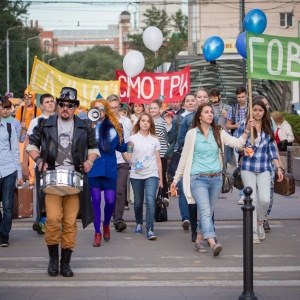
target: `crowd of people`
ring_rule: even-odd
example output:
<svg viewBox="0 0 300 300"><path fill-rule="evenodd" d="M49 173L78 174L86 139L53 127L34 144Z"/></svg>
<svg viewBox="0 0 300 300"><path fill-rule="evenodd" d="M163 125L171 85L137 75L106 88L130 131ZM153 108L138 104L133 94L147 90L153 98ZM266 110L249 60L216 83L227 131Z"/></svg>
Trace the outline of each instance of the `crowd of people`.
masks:
<svg viewBox="0 0 300 300"><path fill-rule="evenodd" d="M129 201L133 201L135 220L134 234L143 235L145 203L145 233L148 240L157 239L154 229L155 201L160 188L166 208L170 205L169 194L175 192L178 197L178 208L183 230L190 230L195 251L206 254L208 245L215 257L223 250L214 228L214 211L221 191L223 160L226 168L232 165L240 166L244 186L250 186L253 190L252 198L255 208L253 218L253 244L265 240L265 233L271 230L268 221L273 201L274 173L278 173L278 181L282 180L284 168L278 150L281 142L291 143L294 138L291 128L280 112L269 113L268 100L262 96L253 97L252 108L249 107L246 87L236 88L237 105L232 106L222 102L220 91L215 87L209 91L201 88L194 93L187 93L181 102L172 103L163 108L163 99L157 99L148 104L122 104L118 96L113 94L104 99L100 96L91 101L90 111L80 107L76 89L64 86L57 98L49 94L40 95L40 108L35 105L35 94L26 90L23 102L12 115L12 102L3 98L0 102L0 188L3 211L0 215L1 247L8 247L13 215L13 201L15 185L22 185L26 179L31 189L35 187L37 203L36 208L37 213L33 228L38 234L44 235L49 254L48 275L53 276L62 275L66 277L74 276L70 266L71 256L75 246L77 229L76 219L80 216L84 228L93 223L95 232L90 244L100 248L102 240L110 242L110 224L112 220L116 231L121 232L127 228L123 215ZM67 174L74 182L78 179L80 183L73 191L54 186L51 192L43 190L43 183L35 178L45 178L43 174L54 176ZM169 178L168 169L174 151L182 153L174 178ZM238 204L244 204L244 195L241 189ZM101 201L104 197L104 210L101 214ZM253 112L253 119L249 116L250 108ZM249 134L253 131L254 142Z"/></svg>

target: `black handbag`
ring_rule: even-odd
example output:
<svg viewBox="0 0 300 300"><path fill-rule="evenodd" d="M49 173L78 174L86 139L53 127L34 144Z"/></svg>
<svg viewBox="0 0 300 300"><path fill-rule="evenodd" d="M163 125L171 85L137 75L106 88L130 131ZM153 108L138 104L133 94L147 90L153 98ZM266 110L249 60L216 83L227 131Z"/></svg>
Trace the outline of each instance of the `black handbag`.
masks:
<svg viewBox="0 0 300 300"><path fill-rule="evenodd" d="M172 182L176 172L181 156L181 153L182 149L178 149L177 151L174 151L169 165L167 174L168 176L168 181L171 182Z"/></svg>
<svg viewBox="0 0 300 300"><path fill-rule="evenodd" d="M281 141L277 144L278 150L279 151L287 151L287 146L292 146L292 142L288 142L287 140L283 140Z"/></svg>
<svg viewBox="0 0 300 300"><path fill-rule="evenodd" d="M244 187L244 186L241 175L241 170L239 166L234 170L234 171L232 175L233 175L234 179L234 187L238 189L238 190L242 190Z"/></svg>
<svg viewBox="0 0 300 300"><path fill-rule="evenodd" d="M221 155L223 164L222 177L223 182L222 186L221 193L225 193L232 192L233 190L234 178L231 174L226 171L226 167L225 162L223 148L221 144Z"/></svg>
<svg viewBox="0 0 300 300"><path fill-rule="evenodd" d="M158 222L164 222L168 221L167 209L163 201L163 197L162 190L163 189L159 188L158 194L156 198L155 209L155 221Z"/></svg>

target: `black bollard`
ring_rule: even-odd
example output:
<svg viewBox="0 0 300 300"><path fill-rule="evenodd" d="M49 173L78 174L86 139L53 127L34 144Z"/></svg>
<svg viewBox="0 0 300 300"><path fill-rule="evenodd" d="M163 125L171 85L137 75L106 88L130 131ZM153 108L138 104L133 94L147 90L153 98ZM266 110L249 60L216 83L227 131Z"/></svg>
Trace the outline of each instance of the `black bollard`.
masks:
<svg viewBox="0 0 300 300"><path fill-rule="evenodd" d="M241 208L243 212L243 293L239 296L239 300L256 300L257 298L253 291L253 212L255 208L252 204L252 199L250 196L252 193L252 187L245 187L243 191L245 195L244 204Z"/></svg>

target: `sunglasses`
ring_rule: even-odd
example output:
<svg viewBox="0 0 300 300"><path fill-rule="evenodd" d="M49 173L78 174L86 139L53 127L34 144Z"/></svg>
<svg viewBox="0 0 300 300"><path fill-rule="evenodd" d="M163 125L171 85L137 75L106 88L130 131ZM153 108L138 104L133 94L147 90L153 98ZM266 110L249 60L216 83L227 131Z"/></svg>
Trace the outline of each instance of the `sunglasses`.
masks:
<svg viewBox="0 0 300 300"><path fill-rule="evenodd" d="M33 96L33 95L29 93L28 95L26 94L24 94L24 98L28 98L26 97L29 96L27 97L31 99Z"/></svg>
<svg viewBox="0 0 300 300"><path fill-rule="evenodd" d="M71 109L75 107L76 105L77 104L70 103L58 102L58 106L61 108L67 107L67 108Z"/></svg>
<svg viewBox="0 0 300 300"><path fill-rule="evenodd" d="M103 106L99 107L94 107L99 110L97 111L106 111L105 107L101 107Z"/></svg>
<svg viewBox="0 0 300 300"><path fill-rule="evenodd" d="M75 98L76 98L74 94L72 94L69 92L65 93L61 93L59 98L63 99L67 98L71 100L75 100Z"/></svg>

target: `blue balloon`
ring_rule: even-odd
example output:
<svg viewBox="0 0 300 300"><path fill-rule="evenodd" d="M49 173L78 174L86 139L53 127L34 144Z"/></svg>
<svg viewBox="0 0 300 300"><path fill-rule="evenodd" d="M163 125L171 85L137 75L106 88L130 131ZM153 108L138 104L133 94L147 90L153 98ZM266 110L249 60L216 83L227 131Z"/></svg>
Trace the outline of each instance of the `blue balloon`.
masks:
<svg viewBox="0 0 300 300"><path fill-rule="evenodd" d="M249 11L245 17L244 20L244 27L245 31L247 31L255 33L262 34L266 28L267 24L267 18L264 12L259 9L254 9L250 11Z"/></svg>
<svg viewBox="0 0 300 300"><path fill-rule="evenodd" d="M246 42L246 32L241 32L243 33L239 34L236 40L236 47L238 52L243 58L247 59Z"/></svg>
<svg viewBox="0 0 300 300"><path fill-rule="evenodd" d="M210 61L215 60L221 56L223 54L224 50L224 43L222 39L220 37L216 36L211 36L204 42L203 47L203 54L206 61Z"/></svg>

